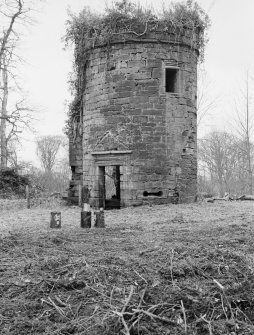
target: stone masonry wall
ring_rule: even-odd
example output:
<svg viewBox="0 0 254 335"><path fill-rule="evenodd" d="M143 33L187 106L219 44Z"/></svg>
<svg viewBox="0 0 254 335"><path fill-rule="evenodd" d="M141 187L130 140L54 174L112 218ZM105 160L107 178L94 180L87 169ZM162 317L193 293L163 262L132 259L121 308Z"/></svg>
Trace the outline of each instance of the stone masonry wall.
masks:
<svg viewBox="0 0 254 335"><path fill-rule="evenodd" d="M72 130L70 135L69 138L69 163L71 167L72 175L72 180L70 181L69 194L69 199L77 202L78 198L78 187L83 184L83 157L82 134L83 125L79 123L74 123L72 126Z"/></svg>
<svg viewBox="0 0 254 335"><path fill-rule="evenodd" d="M197 52L186 43L159 43L149 39L144 40L113 44L109 47L100 47L92 49L86 73L86 89L84 93L83 130L83 185L87 185L91 190L91 203L98 207L100 195L100 166L117 164L121 166L121 206L138 205L147 200L158 203L170 203L175 192L179 192L179 198L181 202L190 202L194 200L196 194L197 174L196 141L196 132ZM165 92L166 78L165 72L167 68L177 68L177 74L175 82L175 92Z"/></svg>

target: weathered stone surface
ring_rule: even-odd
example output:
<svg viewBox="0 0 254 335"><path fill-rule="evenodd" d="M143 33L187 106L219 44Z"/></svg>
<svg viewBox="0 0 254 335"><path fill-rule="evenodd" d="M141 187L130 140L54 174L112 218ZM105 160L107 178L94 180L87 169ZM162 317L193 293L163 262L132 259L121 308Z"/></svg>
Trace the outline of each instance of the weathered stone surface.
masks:
<svg viewBox="0 0 254 335"><path fill-rule="evenodd" d="M102 173L101 166L120 165L121 206L137 205L147 200L157 203L177 202L177 193L181 202L192 202L196 196L197 173L196 144L196 106L197 84L196 72L198 52L188 45L188 39L185 40L186 44L176 44L169 42L172 37L168 37L167 42L162 44L146 37L132 42L115 44L105 47L98 47L91 50L90 59L84 75L87 84L83 97L84 106L83 115L83 128L82 147L78 143L77 139L70 140L70 163L72 167L73 183L80 179L80 171L82 167L82 184L91 190L91 204L98 207L102 205ZM177 70L177 75L174 92L166 92L166 79L165 69L172 63ZM124 150L130 151L125 153L120 152ZM101 154L92 154L96 151ZM77 187L75 182L72 187Z"/></svg>

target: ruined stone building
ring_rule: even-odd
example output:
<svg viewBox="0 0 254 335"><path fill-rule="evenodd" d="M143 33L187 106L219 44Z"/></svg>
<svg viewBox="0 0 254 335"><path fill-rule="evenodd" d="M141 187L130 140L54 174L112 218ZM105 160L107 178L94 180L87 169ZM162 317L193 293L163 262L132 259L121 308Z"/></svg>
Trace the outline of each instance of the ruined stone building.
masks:
<svg viewBox="0 0 254 335"><path fill-rule="evenodd" d="M176 202L193 202L196 194L197 186L197 129L196 116L198 48L195 44L195 35L187 29L179 33L150 31L145 34L136 35L114 36L108 45L92 45L89 51L89 58L83 71L85 85L82 97L82 118L73 124L72 136L70 136L70 165L72 170L71 195L77 197L79 184L90 188L90 204L97 207L121 207L153 202L158 204Z"/></svg>

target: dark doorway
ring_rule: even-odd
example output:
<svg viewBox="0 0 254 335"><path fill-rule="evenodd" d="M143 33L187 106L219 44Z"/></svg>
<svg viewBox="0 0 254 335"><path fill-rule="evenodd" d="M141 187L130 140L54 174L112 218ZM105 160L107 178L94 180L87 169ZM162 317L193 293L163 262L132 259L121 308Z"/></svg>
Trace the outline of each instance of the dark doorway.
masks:
<svg viewBox="0 0 254 335"><path fill-rule="evenodd" d="M120 166L116 165L117 166L106 166L100 167L99 189L100 197L100 206L106 209L119 209L120 207L121 198L120 175Z"/></svg>

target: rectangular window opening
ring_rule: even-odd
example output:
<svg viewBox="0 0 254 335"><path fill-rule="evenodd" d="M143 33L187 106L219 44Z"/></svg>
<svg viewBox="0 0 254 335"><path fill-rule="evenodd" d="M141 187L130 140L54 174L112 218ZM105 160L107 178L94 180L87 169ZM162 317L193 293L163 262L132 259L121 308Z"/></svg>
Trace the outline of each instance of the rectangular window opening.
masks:
<svg viewBox="0 0 254 335"><path fill-rule="evenodd" d="M178 69L176 68L166 68L165 71L165 88L166 92L173 93L177 93L177 85L178 73Z"/></svg>

